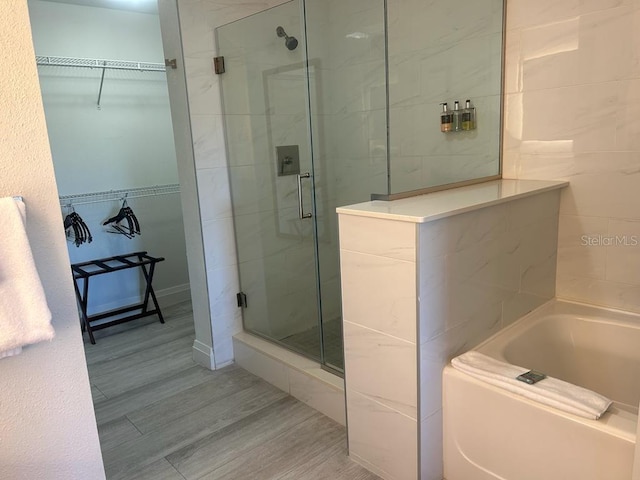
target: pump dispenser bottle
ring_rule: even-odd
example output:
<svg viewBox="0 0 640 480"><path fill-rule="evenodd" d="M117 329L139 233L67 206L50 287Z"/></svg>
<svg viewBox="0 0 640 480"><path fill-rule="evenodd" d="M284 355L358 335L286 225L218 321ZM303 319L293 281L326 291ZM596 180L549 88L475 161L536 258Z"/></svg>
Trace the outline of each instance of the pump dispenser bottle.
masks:
<svg viewBox="0 0 640 480"><path fill-rule="evenodd" d="M453 117L452 116L453 124L453 131L460 131L461 129L461 112L459 106L459 102L455 100L454 104Z"/></svg>
<svg viewBox="0 0 640 480"><path fill-rule="evenodd" d="M467 131L474 130L476 127L476 111L475 107L472 107L471 102L468 98L466 102L465 108L462 113L461 118L462 116L461 126L462 130Z"/></svg>
<svg viewBox="0 0 640 480"><path fill-rule="evenodd" d="M441 132L451 132L453 127L453 117L452 113L448 111L448 105L446 102L441 104L442 105L441 122Z"/></svg>

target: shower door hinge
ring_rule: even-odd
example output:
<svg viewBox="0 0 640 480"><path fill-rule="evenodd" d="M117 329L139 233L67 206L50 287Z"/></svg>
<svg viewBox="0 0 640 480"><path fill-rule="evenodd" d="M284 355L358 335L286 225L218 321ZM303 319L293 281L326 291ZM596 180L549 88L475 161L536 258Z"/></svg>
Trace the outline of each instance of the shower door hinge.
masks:
<svg viewBox="0 0 640 480"><path fill-rule="evenodd" d="M173 58L175 59L165 59L165 66L173 69L177 69L177 59Z"/></svg>
<svg viewBox="0 0 640 480"><path fill-rule="evenodd" d="M225 67L224 56L213 57L214 67L214 69L216 74L221 74L225 73Z"/></svg>
<svg viewBox="0 0 640 480"><path fill-rule="evenodd" d="M237 305L238 307L247 308L247 297L245 293L241 292L238 292L236 298L237 296Z"/></svg>

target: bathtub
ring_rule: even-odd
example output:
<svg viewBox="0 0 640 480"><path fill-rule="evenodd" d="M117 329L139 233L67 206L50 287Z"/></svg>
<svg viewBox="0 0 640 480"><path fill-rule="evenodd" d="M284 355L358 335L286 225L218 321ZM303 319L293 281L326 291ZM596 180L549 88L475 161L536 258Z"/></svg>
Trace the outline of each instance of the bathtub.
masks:
<svg viewBox="0 0 640 480"><path fill-rule="evenodd" d="M599 420L588 420L537 403L475 379L448 366L443 371L444 470L446 480L630 480L632 476L640 394L640 316L575 303L553 300L498 333L474 349L500 360L543 372L549 375L595 391L612 399L614 403Z"/></svg>

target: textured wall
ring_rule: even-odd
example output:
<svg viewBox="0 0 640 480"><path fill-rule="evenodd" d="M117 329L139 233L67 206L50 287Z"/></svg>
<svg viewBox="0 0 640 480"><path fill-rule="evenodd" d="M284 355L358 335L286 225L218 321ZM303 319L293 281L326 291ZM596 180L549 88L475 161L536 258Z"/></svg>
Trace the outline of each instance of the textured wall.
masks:
<svg viewBox="0 0 640 480"><path fill-rule="evenodd" d="M638 208L640 177L640 120L640 55L637 25L640 18L640 7L637 2L622 0L605 0L597 2L572 2L508 0L507 16L504 148L504 177L510 178L567 179L571 186L563 192L560 210L557 293L560 297L640 312L640 212Z"/></svg>
<svg viewBox="0 0 640 480"><path fill-rule="evenodd" d="M26 0L6 0L0 3L0 16L3 20L3 27L0 31L0 43L4 46L5 60L10 66L0 78L0 196L23 194L27 207L27 230L37 266L53 316L53 325L57 334L54 341L27 347L21 355L0 360L0 376L3 386L0 396L0 478L30 478L67 480L73 478L102 480L104 475L75 303L63 230L57 200L57 194L35 64Z"/></svg>

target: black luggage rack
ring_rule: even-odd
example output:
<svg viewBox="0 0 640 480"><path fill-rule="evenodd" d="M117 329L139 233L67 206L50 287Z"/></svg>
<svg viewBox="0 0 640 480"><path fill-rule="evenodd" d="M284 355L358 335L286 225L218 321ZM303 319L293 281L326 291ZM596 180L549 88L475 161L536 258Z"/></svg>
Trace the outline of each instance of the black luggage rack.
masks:
<svg viewBox="0 0 640 480"><path fill-rule="evenodd" d="M149 316L158 315L160 323L165 323L152 286L152 282L156 263L166 260L162 257L152 257L145 251L123 255L119 255L70 265L73 273L75 292L81 313L82 332L86 329L91 343L95 345L94 331ZM140 267L146 282L146 286L143 301L140 303L88 316L87 310L88 306L89 279L94 276L128 269ZM92 324L101 320L137 310L141 312L92 326ZM84 279L82 294L80 290L80 279ZM153 304L153 309L148 309L150 297Z"/></svg>

